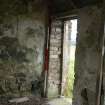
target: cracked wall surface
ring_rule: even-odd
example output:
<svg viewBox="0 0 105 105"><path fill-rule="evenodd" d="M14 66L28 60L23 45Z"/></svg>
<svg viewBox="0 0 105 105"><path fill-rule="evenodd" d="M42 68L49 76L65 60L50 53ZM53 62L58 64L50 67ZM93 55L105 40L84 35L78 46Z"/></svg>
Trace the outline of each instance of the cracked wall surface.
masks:
<svg viewBox="0 0 105 105"><path fill-rule="evenodd" d="M46 9L45 5L41 2L36 1L32 1L26 0L24 3L24 0L12 0L14 1L8 0L1 0L0 7L0 14L1 12L0 19L0 96L22 96L31 94L40 95L42 90L42 81L43 83L41 76L43 64L43 55L44 47L45 31L46 17L45 19L46 13Z"/></svg>

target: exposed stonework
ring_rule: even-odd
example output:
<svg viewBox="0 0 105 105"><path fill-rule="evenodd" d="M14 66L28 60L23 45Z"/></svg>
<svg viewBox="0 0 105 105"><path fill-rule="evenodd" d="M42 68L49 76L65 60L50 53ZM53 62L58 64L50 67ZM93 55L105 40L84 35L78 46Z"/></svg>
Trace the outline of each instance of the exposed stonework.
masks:
<svg viewBox="0 0 105 105"><path fill-rule="evenodd" d="M100 69L101 58L102 40L103 32L103 28L102 13L102 9L96 6L92 6L94 7L88 7L81 9L80 10L78 16L79 16L78 21L78 31L77 44L76 57L75 74L74 94L73 105L95 105L96 99L96 90L97 74Z"/></svg>
<svg viewBox="0 0 105 105"><path fill-rule="evenodd" d="M49 66L49 70L48 85L48 96L51 97L57 97L59 94L60 77L60 73L61 59L61 26L62 26L60 21L54 21L51 26L51 32L50 47L50 51Z"/></svg>
<svg viewBox="0 0 105 105"><path fill-rule="evenodd" d="M0 18L0 95L20 96L32 94L40 95L41 93L42 84L43 82L41 77L43 62L44 40L45 38L45 22L46 10L45 6L40 3L33 1L30 2L26 0L26 4L25 5L24 0L18 0L20 1L15 0L11 1L12 0L3 0L6 2L2 2L3 4L0 3L0 9L2 12ZM10 8L7 7L10 6Z"/></svg>

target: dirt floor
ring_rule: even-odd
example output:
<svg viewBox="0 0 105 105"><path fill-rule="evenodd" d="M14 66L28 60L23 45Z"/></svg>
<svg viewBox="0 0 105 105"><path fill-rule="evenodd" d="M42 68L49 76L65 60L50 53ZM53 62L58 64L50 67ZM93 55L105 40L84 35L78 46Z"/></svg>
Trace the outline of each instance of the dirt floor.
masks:
<svg viewBox="0 0 105 105"><path fill-rule="evenodd" d="M48 100L46 99L44 99L36 97L27 97L30 99L28 101L20 102L9 102L9 100L5 98L6 99L2 99L4 98L0 99L0 105L49 105L47 104Z"/></svg>
<svg viewBox="0 0 105 105"><path fill-rule="evenodd" d="M28 101L20 102L9 102L9 100L7 99L0 99L0 105L71 105L72 101L71 103L71 99L63 98L58 98L49 100L49 101L46 99L34 97L27 97L30 99Z"/></svg>
<svg viewBox="0 0 105 105"><path fill-rule="evenodd" d="M57 99L53 99L48 102L48 105L72 105L72 100L68 98L55 98Z"/></svg>

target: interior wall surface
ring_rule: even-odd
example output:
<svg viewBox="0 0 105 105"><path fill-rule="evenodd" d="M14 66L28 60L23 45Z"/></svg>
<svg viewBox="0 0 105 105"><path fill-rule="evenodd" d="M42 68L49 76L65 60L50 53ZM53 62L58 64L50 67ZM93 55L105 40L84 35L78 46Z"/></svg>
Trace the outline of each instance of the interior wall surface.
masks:
<svg viewBox="0 0 105 105"><path fill-rule="evenodd" d="M104 28L103 21L103 16L102 7L98 6L92 6L90 7L86 7L79 10L78 15L78 27L77 42L75 67L75 79L74 86L73 101L73 105L95 105L96 99L96 92L97 94L96 88L97 78L97 74L100 69L101 61L102 52L102 48L103 32L103 26Z"/></svg>
<svg viewBox="0 0 105 105"><path fill-rule="evenodd" d="M49 54L49 68L48 83L48 97L50 98L54 98L59 96L60 94L60 85L61 69L61 50L62 34L62 22L58 20L54 20L56 21L52 21L51 25L51 29L50 42L50 46L49 51L50 49Z"/></svg>
<svg viewBox="0 0 105 105"><path fill-rule="evenodd" d="M42 88L43 83L43 79L41 75L43 67L43 56L44 46L45 34L47 11L45 3L36 0L32 1L26 0L1 0L0 3L0 96L10 96L14 97L25 96L33 94L38 96L41 95Z"/></svg>

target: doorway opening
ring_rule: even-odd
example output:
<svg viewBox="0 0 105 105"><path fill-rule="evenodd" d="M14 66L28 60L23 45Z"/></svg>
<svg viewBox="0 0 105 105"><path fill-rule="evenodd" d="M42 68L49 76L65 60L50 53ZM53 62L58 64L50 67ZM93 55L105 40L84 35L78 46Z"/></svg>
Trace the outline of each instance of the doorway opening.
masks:
<svg viewBox="0 0 105 105"><path fill-rule="evenodd" d="M71 98L71 100L73 96L73 92L74 78L74 74L75 74L74 70L75 66L74 68L75 64L75 55L76 45L77 29L77 19L75 19L71 20L65 21L64 26L64 32L63 47L63 71L62 75L63 73L62 78L63 78L62 81L62 95L66 97L67 98Z"/></svg>

